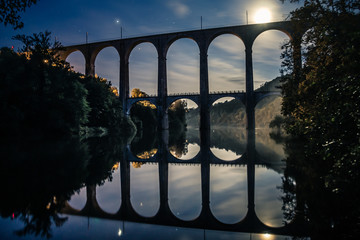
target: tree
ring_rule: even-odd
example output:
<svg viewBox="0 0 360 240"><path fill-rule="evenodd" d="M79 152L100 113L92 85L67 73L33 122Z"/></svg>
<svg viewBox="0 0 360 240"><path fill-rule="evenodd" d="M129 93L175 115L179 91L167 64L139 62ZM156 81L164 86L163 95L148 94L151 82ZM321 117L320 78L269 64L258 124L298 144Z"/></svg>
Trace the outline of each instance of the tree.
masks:
<svg viewBox="0 0 360 240"><path fill-rule="evenodd" d="M6 26L8 24L12 25L14 29L22 28L24 25L23 21L21 23L21 18L19 14L21 12L25 12L26 8L30 7L32 4L36 4L37 0L2 0L0 4L0 23L2 23Z"/></svg>
<svg viewBox="0 0 360 240"><path fill-rule="evenodd" d="M119 130L129 134L134 128L123 114L121 104L111 84L104 79L87 76L71 71L70 65L59 58L57 52L62 48L60 42L51 43L50 32L34 34L32 36L18 35L13 38L23 42L24 46L18 53L6 48L0 50L0 60L0 130L6 136L10 136L44 134L53 136L83 133L88 127L93 128L104 127L113 131Z"/></svg>
<svg viewBox="0 0 360 240"><path fill-rule="evenodd" d="M285 45L283 55L284 59L283 66L283 72L293 72L291 77L287 75L282 90L284 95L282 110L286 118L286 128L289 133L305 141L306 155L304 164L321 170L322 176L318 183L318 188L326 192L333 192L333 198L341 200L344 196L353 203L359 201L360 189L352 187L354 182L360 182L360 144L359 140L360 132L360 16L360 2L353 0L305 0L304 5L291 13L290 18L295 29L308 29L302 39L302 64L301 69L296 69L292 54L294 51L290 48L290 44ZM360 210L357 204L352 204L352 214L358 216L355 225L359 226L359 220ZM342 229L341 220L335 224L334 229ZM336 239L347 239L344 235ZM295 0L289 2L300 2Z"/></svg>
<svg viewBox="0 0 360 240"><path fill-rule="evenodd" d="M79 75L64 68L50 65L41 60L36 58L28 59L23 54L18 54L7 48L2 48L0 55L0 99L1 103L0 108L0 131L2 136L36 136L40 135L55 136L73 134L78 134L81 128L87 121L87 115L90 109L86 100L87 91L82 84L78 81Z"/></svg>
<svg viewBox="0 0 360 240"><path fill-rule="evenodd" d="M131 97L133 98L137 98L146 97L148 96L146 93L142 91L138 88L133 88L135 89L132 89L131 93Z"/></svg>
<svg viewBox="0 0 360 240"><path fill-rule="evenodd" d="M321 1L307 0L302 7L291 13L291 20L296 28L309 29L302 38L303 50L303 64L300 74L296 77L286 78L283 89L284 97L283 112L289 119L287 128L290 133L304 136L308 139L321 138L318 143L323 146L344 146L340 152L336 150L337 154L351 155L358 151L359 146L358 139L360 132L360 102L359 98L360 86L360 17L359 13L360 7L360 1L342 0L335 1L325 0ZM284 70L294 70L291 53L287 51L283 53L284 59Z"/></svg>
<svg viewBox="0 0 360 240"><path fill-rule="evenodd" d="M145 100L144 100L136 102L131 108L130 113L131 118L135 124L137 124L138 131L139 130L144 130L149 133L150 132L156 131L157 121L157 111L156 106L149 101ZM146 97L149 95L137 88L133 88L131 92L131 97L134 98L141 98Z"/></svg>
<svg viewBox="0 0 360 240"><path fill-rule="evenodd" d="M47 64L53 66L63 67L69 69L70 69L70 64L60 59L58 52L64 49L60 42L56 40L52 43L51 38L51 32L45 31L46 32L34 33L31 37L23 34L21 35L19 34L11 38L15 40L21 41L24 45L21 49L19 49L20 53L24 54L28 59L33 59L38 61L42 61Z"/></svg>
<svg viewBox="0 0 360 240"><path fill-rule="evenodd" d="M186 118L185 116L187 108L187 102L184 100L177 100L171 104L168 109L169 121L169 125L170 129L175 129L173 130L178 131L183 128L186 127Z"/></svg>
<svg viewBox="0 0 360 240"><path fill-rule="evenodd" d="M88 115L88 122L86 125L89 127L104 127L111 131L118 130L126 125L125 117L122 108L121 103L117 97L115 89L111 85L111 83L106 80L102 78L89 76L82 76L79 80L84 86L87 90L87 101L91 109Z"/></svg>

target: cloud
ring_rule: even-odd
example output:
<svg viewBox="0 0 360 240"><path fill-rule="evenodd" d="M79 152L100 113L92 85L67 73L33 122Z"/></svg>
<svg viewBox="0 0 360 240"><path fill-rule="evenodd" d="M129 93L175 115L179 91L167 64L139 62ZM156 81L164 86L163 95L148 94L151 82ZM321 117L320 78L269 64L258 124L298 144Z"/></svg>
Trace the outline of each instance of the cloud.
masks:
<svg viewBox="0 0 360 240"><path fill-rule="evenodd" d="M226 79L226 81L238 83L244 83L245 81L245 77L238 76L240 77L235 77Z"/></svg>
<svg viewBox="0 0 360 240"><path fill-rule="evenodd" d="M245 90L245 66L244 62L231 60L232 59L227 59L220 56L217 58L215 57L209 58L209 85L210 91L229 91L236 90L238 91Z"/></svg>
<svg viewBox="0 0 360 240"><path fill-rule="evenodd" d="M190 10L188 6L183 3L182 3L179 1L169 1L167 5L175 14L178 17L182 18L186 16L190 13Z"/></svg>
<svg viewBox="0 0 360 240"><path fill-rule="evenodd" d="M244 44L241 39L240 39L234 35L229 34L225 34L218 37L211 43L209 51L210 51L209 56L213 52L222 51L223 53L227 53L227 54L240 56L245 54L245 48Z"/></svg>

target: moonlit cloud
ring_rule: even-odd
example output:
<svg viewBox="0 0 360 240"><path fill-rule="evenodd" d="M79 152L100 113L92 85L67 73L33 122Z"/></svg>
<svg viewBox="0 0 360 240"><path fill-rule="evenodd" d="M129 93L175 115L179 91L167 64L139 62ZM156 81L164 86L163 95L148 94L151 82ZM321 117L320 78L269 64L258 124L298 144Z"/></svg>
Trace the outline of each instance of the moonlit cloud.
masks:
<svg viewBox="0 0 360 240"><path fill-rule="evenodd" d="M190 10L188 6L183 3L179 1L169 1L167 4L167 5L173 12L178 17L182 18L186 16L190 13Z"/></svg>

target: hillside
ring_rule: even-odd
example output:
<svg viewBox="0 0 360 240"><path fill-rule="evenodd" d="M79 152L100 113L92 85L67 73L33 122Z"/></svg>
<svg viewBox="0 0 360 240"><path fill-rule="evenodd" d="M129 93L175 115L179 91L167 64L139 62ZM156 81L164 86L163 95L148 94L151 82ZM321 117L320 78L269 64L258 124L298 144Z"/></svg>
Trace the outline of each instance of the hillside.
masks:
<svg viewBox="0 0 360 240"><path fill-rule="evenodd" d="M276 92L281 92L281 91L280 87L282 83L280 82L281 78L282 77L277 77L271 81L267 82L266 82L257 89L255 89L255 92L269 91Z"/></svg>
<svg viewBox="0 0 360 240"><path fill-rule="evenodd" d="M214 104L210 109L210 123L212 127L217 126L225 126L238 127L242 128L246 127L246 112L245 107L240 100L236 99L232 100ZM271 96L264 99L258 103L255 109L255 122L257 128L266 128L269 124L277 115L281 115L281 105L282 99L277 96ZM199 127L199 109L189 109L186 118L188 126ZM279 92L280 90L279 86L281 85L279 76L273 80L264 84L258 89L255 91L274 91Z"/></svg>

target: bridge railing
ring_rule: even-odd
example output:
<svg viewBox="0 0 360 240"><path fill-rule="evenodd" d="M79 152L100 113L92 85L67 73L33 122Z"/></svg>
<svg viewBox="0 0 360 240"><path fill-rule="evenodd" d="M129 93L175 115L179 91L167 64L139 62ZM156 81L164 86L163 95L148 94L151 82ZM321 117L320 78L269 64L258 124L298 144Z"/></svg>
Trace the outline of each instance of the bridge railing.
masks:
<svg viewBox="0 0 360 240"><path fill-rule="evenodd" d="M191 92L187 93L174 93L167 95L170 96L189 96L200 95L200 93L198 92Z"/></svg>
<svg viewBox="0 0 360 240"><path fill-rule="evenodd" d="M148 95L139 97L137 95L136 97L132 96L128 97L131 99L138 98L151 98L158 97L158 95L156 94L152 94Z"/></svg>
<svg viewBox="0 0 360 240"><path fill-rule="evenodd" d="M243 91L237 91L233 90L235 91L213 91L208 94L232 94L245 93L245 91L241 90Z"/></svg>
<svg viewBox="0 0 360 240"><path fill-rule="evenodd" d="M213 91L208 94L213 95L217 95L234 94L242 94L247 92L243 91ZM170 97L175 96L198 96L201 94L198 92L189 92L185 93L173 93L166 95ZM152 94L148 95L140 97L135 97L131 96L128 98L151 98L158 97L158 95L156 94Z"/></svg>

